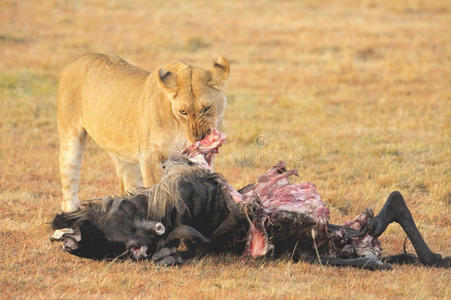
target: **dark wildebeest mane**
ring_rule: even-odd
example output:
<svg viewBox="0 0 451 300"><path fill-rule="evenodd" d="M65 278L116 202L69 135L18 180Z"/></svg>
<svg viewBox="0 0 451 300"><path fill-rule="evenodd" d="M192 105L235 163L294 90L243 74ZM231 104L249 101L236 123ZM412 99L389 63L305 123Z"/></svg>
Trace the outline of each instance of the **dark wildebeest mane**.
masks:
<svg viewBox="0 0 451 300"><path fill-rule="evenodd" d="M223 184L225 180L220 174L201 169L182 156L173 156L164 163L163 167L165 171L159 183L149 188L136 188L123 195L92 199L84 202L78 212L58 214L52 222L53 229L74 228L82 234L81 242L89 240L88 236L94 236L99 240L105 241L100 245L106 249L110 246L103 245L112 241L124 245L119 249L124 250L131 246L153 244L156 248L155 234L145 238L144 233L137 238L139 230L150 229L148 223L154 224L158 222L163 224L167 233L173 232L176 227L185 226L180 228L173 233L172 238L177 238L178 234L187 235L206 243L205 235L211 237L219 227L223 228L215 235L223 237L223 233L227 231L227 225L220 226L230 215L239 216L238 209ZM98 257L101 258L113 256L102 252ZM79 256L91 257L91 255L80 254L76 252ZM91 251L94 246L87 247L83 246ZM228 219L236 220L236 216ZM93 244L97 243L92 239ZM111 251L115 253L119 251Z"/></svg>

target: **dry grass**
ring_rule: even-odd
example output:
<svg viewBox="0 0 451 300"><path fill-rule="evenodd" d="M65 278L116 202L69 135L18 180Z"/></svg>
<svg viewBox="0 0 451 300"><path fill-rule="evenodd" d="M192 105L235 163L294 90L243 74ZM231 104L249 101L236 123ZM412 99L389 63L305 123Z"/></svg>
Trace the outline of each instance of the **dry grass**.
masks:
<svg viewBox="0 0 451 300"><path fill-rule="evenodd" d="M218 159L217 167L236 187L252 182L257 175L281 158L299 169L302 180L314 181L331 209L333 222L341 223L368 207L379 209L390 191L399 189L405 196L432 250L450 255L451 227L450 211L451 197L451 9L449 1L349 1L277 1L179 1L18 1L0 0L0 289L2 298L252 298L450 298L450 270L398 266L391 272L372 272L316 266L279 261L245 265L234 257L210 257L180 268L159 269L148 263L113 263L84 260L63 253L48 241L50 230L47 223L60 205L60 188L57 169L57 139L55 123L55 98L58 74L64 65L86 51L115 53L147 69L178 59L206 66L220 53L232 61L232 75L228 88L229 102L224 129L230 138ZM114 170L107 155L90 143L82 170L81 199L110 194L115 190ZM385 251L392 254L401 251L403 235L397 226L391 226L382 239Z"/></svg>

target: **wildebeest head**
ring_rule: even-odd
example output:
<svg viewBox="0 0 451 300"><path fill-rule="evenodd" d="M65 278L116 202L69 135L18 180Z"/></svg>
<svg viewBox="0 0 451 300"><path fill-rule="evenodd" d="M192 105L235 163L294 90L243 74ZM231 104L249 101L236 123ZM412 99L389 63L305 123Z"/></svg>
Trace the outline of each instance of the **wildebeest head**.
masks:
<svg viewBox="0 0 451 300"><path fill-rule="evenodd" d="M157 241L159 237L165 233L165 226L161 222L151 221L143 219L135 219L133 222L133 226L129 228L129 232L121 232L126 234L122 237L124 237L124 239L126 249L133 258L138 260L147 257L148 253L149 247L155 246Z"/></svg>
<svg viewBox="0 0 451 300"><path fill-rule="evenodd" d="M165 227L161 222L149 220L146 215L147 207L147 201L144 195L136 195L124 198L124 197L107 198L100 201L93 201L85 204L79 211L72 213L64 213L56 215L52 223L52 228L56 230L55 234L51 237L51 241L59 241L63 242L63 249L76 255L99 259L110 258L127 253L132 257L136 259L147 257L149 248L155 248L157 242L166 231Z"/></svg>

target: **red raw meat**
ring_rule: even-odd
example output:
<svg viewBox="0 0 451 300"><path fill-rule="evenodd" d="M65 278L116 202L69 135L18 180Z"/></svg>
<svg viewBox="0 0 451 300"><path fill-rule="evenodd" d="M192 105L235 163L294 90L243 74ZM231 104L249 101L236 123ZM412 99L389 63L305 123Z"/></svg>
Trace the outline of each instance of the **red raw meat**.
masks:
<svg viewBox="0 0 451 300"><path fill-rule="evenodd" d="M211 167L210 167L214 154L218 153L218 148L225 142L226 136L214 128L210 130L209 134L205 136L202 140L196 142L186 148L182 153L199 166L208 170L212 171Z"/></svg>
<svg viewBox="0 0 451 300"><path fill-rule="evenodd" d="M246 248L242 256L255 258L266 255L275 248L269 240L274 239L280 241L284 239L286 235L295 234L299 239L306 238L312 241L312 229L316 232L315 241L318 246L327 245L330 256L353 256L380 257L381 249L379 241L367 233L356 237L348 234L346 230L342 228L332 231L327 228L330 212L318 193L315 185L309 182L299 183L290 183L287 177L299 175L296 170L286 170L285 162L281 161L259 177L257 183L247 187L240 193L224 180L223 184L239 207L243 210L249 221L249 227ZM211 171L210 164L214 155L225 140L225 135L213 128L210 133L202 140L195 143L185 149L182 153L199 166ZM358 231L368 225L373 211L367 210L356 218L353 222L346 223L345 227ZM273 236L269 237L267 232L272 232Z"/></svg>

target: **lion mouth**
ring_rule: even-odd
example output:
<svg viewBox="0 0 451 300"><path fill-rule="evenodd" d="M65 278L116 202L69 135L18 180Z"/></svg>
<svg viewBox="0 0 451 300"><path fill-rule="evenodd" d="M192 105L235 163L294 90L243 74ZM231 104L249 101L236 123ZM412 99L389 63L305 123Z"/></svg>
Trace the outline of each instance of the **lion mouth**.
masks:
<svg viewBox="0 0 451 300"><path fill-rule="evenodd" d="M186 148L182 153L186 155L190 160L194 162L199 166L209 170L211 170L210 166L214 155L218 152L218 148L225 142L226 136L217 130L218 129L213 128L213 129L208 130L207 134L200 140L195 142L191 145Z"/></svg>
<svg viewBox="0 0 451 300"><path fill-rule="evenodd" d="M204 139L207 134L203 134L195 141L199 141Z"/></svg>
<svg viewBox="0 0 451 300"><path fill-rule="evenodd" d="M197 141L203 140L205 137L211 133L212 129L211 128L207 130L203 133L202 133Z"/></svg>
<svg viewBox="0 0 451 300"><path fill-rule="evenodd" d="M202 141L204 139L211 133L212 129L211 128L207 130L200 134L189 134L189 139L191 143L194 143Z"/></svg>

